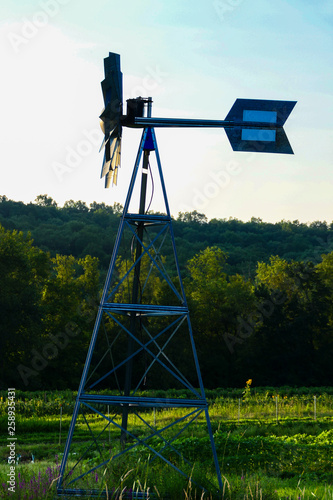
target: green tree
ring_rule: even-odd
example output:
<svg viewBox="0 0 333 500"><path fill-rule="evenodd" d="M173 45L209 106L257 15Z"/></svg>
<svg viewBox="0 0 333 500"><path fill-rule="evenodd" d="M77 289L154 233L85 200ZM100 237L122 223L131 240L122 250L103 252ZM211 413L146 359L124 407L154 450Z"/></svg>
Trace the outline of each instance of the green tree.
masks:
<svg viewBox="0 0 333 500"><path fill-rule="evenodd" d="M220 337L227 331L234 331L237 324L237 315L249 313L252 309L254 301L253 288L250 282L245 281L240 275L228 276L224 270L228 256L219 247L207 247L206 249L193 257L188 263L188 267L190 278L188 286L189 296L195 307L196 324L200 327L201 332L209 336L215 335Z"/></svg>
<svg viewBox="0 0 333 500"><path fill-rule="evenodd" d="M25 362L30 355L31 346L37 348L41 344L42 333L42 315L41 300L44 285L50 269L50 260L49 255L34 247L30 235L24 236L22 232L12 231L7 231L0 225L0 306L1 316L0 351L2 355L2 361L0 367L0 386L6 386L10 383L15 386L18 378L16 367L21 362Z"/></svg>
<svg viewBox="0 0 333 500"><path fill-rule="evenodd" d="M322 295L323 299L325 299L327 304L327 328L321 329L320 333L317 337L316 349L318 367L320 368L321 376L320 383L326 384L328 380L332 380L333 374L332 357L333 359L333 252L322 256L322 262L316 265L316 270L321 281L325 287L324 293ZM325 314L325 310L320 310L321 315Z"/></svg>
<svg viewBox="0 0 333 500"><path fill-rule="evenodd" d="M10 385L20 388L52 388L77 387L81 374L99 302L99 282L98 259L88 256L78 260L71 256L57 256L52 260L48 254L33 246L31 237L15 231L7 231L0 225L0 309L1 313L0 326L0 348L2 355L2 362L0 366L0 386L4 388Z"/></svg>
<svg viewBox="0 0 333 500"><path fill-rule="evenodd" d="M178 220L182 222L189 223L193 223L204 224L208 222L208 219L205 214L200 213L195 210L191 212L179 212L178 216Z"/></svg>
<svg viewBox="0 0 333 500"><path fill-rule="evenodd" d="M241 315L247 315L252 312L254 305L254 299L253 286L239 275L228 277L224 270L226 264L227 256L219 247L209 247L196 255L188 262L189 278L186 289L191 308L195 335L201 357L201 361L205 382L212 386L227 385L231 380L232 375L230 370L231 362L230 357L233 344L237 335L239 326L238 319ZM235 357L231 360L235 363Z"/></svg>
<svg viewBox="0 0 333 500"><path fill-rule="evenodd" d="M333 252L328 253L330 254L324 254L320 257L322 257L322 261L318 264L317 264L316 268L322 281L327 285L330 291L330 293L333 293Z"/></svg>
<svg viewBox="0 0 333 500"><path fill-rule="evenodd" d="M262 385L278 384L313 385L323 379L318 356L318 348L326 337L330 336L328 327L329 313L329 302L327 298L327 289L314 265L310 262L305 263L293 261L289 262L277 257L272 257L269 264L259 263L256 279L257 311L260 319L254 324L248 321L253 329L253 333L244 346L243 355L244 365L250 366L257 375L256 383Z"/></svg>
<svg viewBox="0 0 333 500"><path fill-rule="evenodd" d="M76 201L75 201L71 199L71 200L66 201L63 208L68 210L74 210L80 212L86 212L89 210L88 207L85 202L80 200Z"/></svg>
<svg viewBox="0 0 333 500"><path fill-rule="evenodd" d="M115 201L112 207L113 213L116 215L121 215L123 211L123 207L120 203L116 202Z"/></svg>
<svg viewBox="0 0 333 500"><path fill-rule="evenodd" d="M90 256L78 260L71 256L65 256L57 255L52 261L53 269L45 286L42 301L44 313L43 320L43 346L51 344L48 356L44 346L42 354L45 361L45 368L43 372L43 383L50 387L56 388L71 387L77 387L80 379L97 311L99 300L99 283L98 260Z"/></svg>
<svg viewBox="0 0 333 500"><path fill-rule="evenodd" d="M95 201L91 203L90 204L89 206L91 211L102 210L102 211L106 211L107 206L106 205L104 202L100 203L98 203Z"/></svg>
<svg viewBox="0 0 333 500"><path fill-rule="evenodd" d="M52 207L57 207L57 203L50 197L49 197L45 194L43 195L38 195L35 200L36 205L41 206L47 207L54 206Z"/></svg>

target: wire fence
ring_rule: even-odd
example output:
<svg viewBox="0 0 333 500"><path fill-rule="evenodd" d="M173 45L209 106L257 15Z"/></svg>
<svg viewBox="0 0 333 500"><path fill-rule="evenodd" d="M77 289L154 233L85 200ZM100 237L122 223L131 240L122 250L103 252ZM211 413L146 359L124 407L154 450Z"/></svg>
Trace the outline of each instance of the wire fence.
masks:
<svg viewBox="0 0 333 500"><path fill-rule="evenodd" d="M318 395L304 396L293 396L291 397L275 395L268 397L250 396L246 399L240 398L235 398L229 399L223 398L219 398L212 404L211 411L211 415L218 415L223 419L240 421L245 419L272 420L278 422L283 419L302 419L307 418L315 421L319 419L333 417L333 396L325 394Z"/></svg>
<svg viewBox="0 0 333 500"><path fill-rule="evenodd" d="M291 396L275 394L252 394L245 397L229 397L221 396L214 398L209 398L210 410L210 414L217 418L240 421L246 419L266 419L278 421L288 418L309 418L314 420L333 417L333 394L323 393L321 394L300 395L294 394ZM28 417L59 416L64 417L72 414L74 408L75 398L74 394L70 397L65 398L58 394L53 396L50 392L47 397L27 398L18 398L16 401L16 415L23 417ZM5 416L7 408L6 399L2 397L0 399L0 416Z"/></svg>

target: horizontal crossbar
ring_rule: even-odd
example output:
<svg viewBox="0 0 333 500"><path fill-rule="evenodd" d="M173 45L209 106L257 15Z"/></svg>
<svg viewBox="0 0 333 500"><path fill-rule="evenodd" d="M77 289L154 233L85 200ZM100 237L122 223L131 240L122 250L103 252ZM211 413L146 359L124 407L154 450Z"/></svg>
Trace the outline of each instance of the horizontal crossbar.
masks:
<svg viewBox="0 0 333 500"><path fill-rule="evenodd" d="M112 303L105 302L102 307L106 311L112 311L113 314L125 314L135 313L139 316L156 316L179 315L184 315L188 313L188 308L183 306L166 306L160 305L138 304L134 304Z"/></svg>
<svg viewBox="0 0 333 500"><path fill-rule="evenodd" d="M129 405L135 407L148 407L155 408L153 407L166 408L176 408L180 407L187 408L205 408L209 406L206 399L159 398L127 396L101 395L96 395L84 394L79 397L79 402L88 402L98 404L105 404L117 406Z"/></svg>
<svg viewBox="0 0 333 500"><path fill-rule="evenodd" d="M154 222L169 222L171 221L171 217L166 215L154 214L134 214L128 213L124 216L126 220L128 220Z"/></svg>

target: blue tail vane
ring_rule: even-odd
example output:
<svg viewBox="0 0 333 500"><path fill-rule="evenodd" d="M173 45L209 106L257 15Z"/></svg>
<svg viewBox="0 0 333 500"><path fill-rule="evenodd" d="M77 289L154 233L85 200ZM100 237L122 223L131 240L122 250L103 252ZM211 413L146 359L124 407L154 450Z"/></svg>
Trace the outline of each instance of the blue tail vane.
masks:
<svg viewBox="0 0 333 500"><path fill-rule="evenodd" d="M296 104L296 101L269 100L253 99L243 99L237 98L225 119L226 121L239 122L247 121L252 122L260 122L273 125L277 127L282 127Z"/></svg>
<svg viewBox="0 0 333 500"><path fill-rule="evenodd" d="M234 151L274 153L287 154L294 154L285 132L282 128L294 107L296 103L295 101L279 101L251 99L237 99L226 117L225 121L233 123L233 126L225 127L227 136Z"/></svg>
<svg viewBox="0 0 333 500"><path fill-rule="evenodd" d="M228 138L233 150L240 152L247 152L293 154L293 151L291 147L286 134L283 128L275 128L267 129L239 127L234 127L225 129Z"/></svg>

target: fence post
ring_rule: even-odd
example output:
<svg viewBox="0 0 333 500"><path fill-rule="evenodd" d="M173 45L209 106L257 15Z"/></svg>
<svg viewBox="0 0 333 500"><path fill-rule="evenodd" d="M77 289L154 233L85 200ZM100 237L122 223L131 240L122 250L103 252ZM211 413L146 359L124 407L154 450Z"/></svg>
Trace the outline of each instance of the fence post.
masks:
<svg viewBox="0 0 333 500"><path fill-rule="evenodd" d="M61 435L62 419L62 405L60 405L60 424L59 439L59 445L61 445Z"/></svg>
<svg viewBox="0 0 333 500"><path fill-rule="evenodd" d="M315 422L317 418L316 405L316 396L314 396L314 418Z"/></svg>
<svg viewBox="0 0 333 500"><path fill-rule="evenodd" d="M276 423L278 423L278 396L275 397L276 403Z"/></svg>

